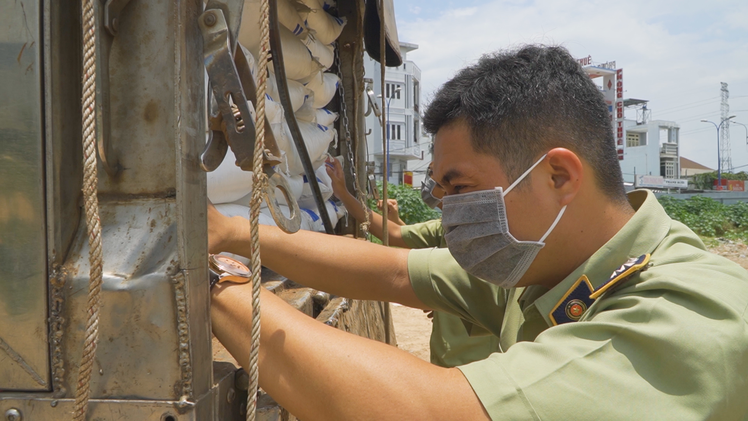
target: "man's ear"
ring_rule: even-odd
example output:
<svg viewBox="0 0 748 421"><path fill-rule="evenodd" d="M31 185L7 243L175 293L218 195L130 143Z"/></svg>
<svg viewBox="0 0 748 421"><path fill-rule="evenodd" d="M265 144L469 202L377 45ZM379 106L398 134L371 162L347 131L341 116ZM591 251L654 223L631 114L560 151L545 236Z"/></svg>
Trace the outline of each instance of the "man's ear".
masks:
<svg viewBox="0 0 748 421"><path fill-rule="evenodd" d="M584 167L579 157L573 152L564 148L554 148L548 152L548 165L553 185L552 187L561 205L568 205L574 198L579 191L584 177Z"/></svg>

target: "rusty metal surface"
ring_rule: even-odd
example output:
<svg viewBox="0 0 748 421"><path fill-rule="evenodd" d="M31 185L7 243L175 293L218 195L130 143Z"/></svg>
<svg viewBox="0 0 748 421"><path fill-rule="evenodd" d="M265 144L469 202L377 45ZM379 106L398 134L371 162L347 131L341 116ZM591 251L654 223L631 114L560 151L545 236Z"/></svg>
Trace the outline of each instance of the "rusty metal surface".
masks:
<svg viewBox="0 0 748 421"><path fill-rule="evenodd" d="M122 421L195 421L218 420L222 421L243 420L242 405L247 393L242 394L235 386L235 369L231 364L216 363L214 368L216 380L210 389L196 400L195 405L187 408L180 406L179 401L169 400L107 399L108 400L92 399L89 404L89 420ZM21 415L23 420L35 421L42 420L65 420L70 418L74 403L74 399L56 399L52 397L17 393L0 395L0 415L14 408Z"/></svg>
<svg viewBox="0 0 748 421"><path fill-rule="evenodd" d="M181 374L177 352L179 341L177 326L177 311L172 288L172 278L177 272L175 203L158 198L121 201L100 201L103 248L105 255L102 294L103 303L99 327L100 337L91 385L92 398L110 398L177 399L181 394ZM77 383L78 366L82 349L86 319L86 307L89 275L88 246L85 230L80 230L68 262L63 268L68 277L66 281L63 316L66 321L63 349L66 360L65 382L69 387Z"/></svg>
<svg viewBox="0 0 748 421"><path fill-rule="evenodd" d="M43 47L39 1L0 0L0 108L0 321L0 389L13 390L46 390L50 388L47 318L47 284L43 136L44 131L41 51Z"/></svg>
<svg viewBox="0 0 748 421"><path fill-rule="evenodd" d="M175 63L179 49L188 48L180 37L184 32L183 26L195 24L178 15L179 9L195 2L181 2L133 0L119 13L117 35L113 40L109 57L109 68L101 70L109 75L109 115L110 136L107 142L108 149L115 152L122 169L116 178L106 177L104 169L100 164L99 192L103 194L130 194L153 195L173 194L176 183L177 156L174 127L180 123L183 130L189 129L197 131L202 122L179 120L181 116L175 109L177 77ZM187 68L196 68L197 63L177 63Z"/></svg>

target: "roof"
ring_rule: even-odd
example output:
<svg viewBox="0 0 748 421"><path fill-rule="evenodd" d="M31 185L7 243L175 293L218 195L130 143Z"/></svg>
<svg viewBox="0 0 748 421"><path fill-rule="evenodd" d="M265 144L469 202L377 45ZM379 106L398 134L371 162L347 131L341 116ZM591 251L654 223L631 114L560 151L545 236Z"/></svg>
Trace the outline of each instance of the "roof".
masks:
<svg viewBox="0 0 748 421"><path fill-rule="evenodd" d="M645 105L649 102L648 100L631 98L626 98L628 99L624 99L624 107L634 106L636 105L645 104Z"/></svg>
<svg viewBox="0 0 748 421"><path fill-rule="evenodd" d="M701 164L695 162L691 160L681 156L680 159L680 167L683 168L693 169L704 170L714 171L714 170Z"/></svg>

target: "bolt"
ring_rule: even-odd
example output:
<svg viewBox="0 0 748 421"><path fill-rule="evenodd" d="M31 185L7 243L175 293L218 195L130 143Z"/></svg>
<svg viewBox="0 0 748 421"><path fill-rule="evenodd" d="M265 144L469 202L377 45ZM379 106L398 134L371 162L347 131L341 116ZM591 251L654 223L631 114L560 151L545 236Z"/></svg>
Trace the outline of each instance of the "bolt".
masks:
<svg viewBox="0 0 748 421"><path fill-rule="evenodd" d="M231 404L234 400L236 396L236 393L234 388L230 388L227 393L227 403Z"/></svg>
<svg viewBox="0 0 748 421"><path fill-rule="evenodd" d="M204 17L204 22L206 26L211 27L215 25L217 19L215 14L211 12L211 13L206 14L205 19Z"/></svg>
<svg viewBox="0 0 748 421"><path fill-rule="evenodd" d="M242 369L238 369L235 374L235 387L242 391L247 391L249 386L249 376L247 372Z"/></svg>
<svg viewBox="0 0 748 421"><path fill-rule="evenodd" d="M9 409L5 412L5 416L7 421L22 421L22 416L21 412L17 409L15 408L10 408L12 409Z"/></svg>
<svg viewBox="0 0 748 421"><path fill-rule="evenodd" d="M58 400L52 400L50 403L51 407L56 407L58 404Z"/></svg>

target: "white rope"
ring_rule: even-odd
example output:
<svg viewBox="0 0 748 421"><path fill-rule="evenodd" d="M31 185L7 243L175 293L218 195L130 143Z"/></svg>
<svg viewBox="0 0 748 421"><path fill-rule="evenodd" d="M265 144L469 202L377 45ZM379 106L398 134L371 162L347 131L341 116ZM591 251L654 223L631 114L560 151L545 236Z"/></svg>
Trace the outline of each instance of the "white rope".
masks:
<svg viewBox="0 0 748 421"><path fill-rule="evenodd" d="M74 421L85 421L90 395L90 382L98 338L99 311L101 303L102 269L103 263L101 229L97 193L97 164L95 146L96 125L95 118L95 98L96 78L95 49L96 39L93 0L83 0L82 6L83 58L82 116L83 142L83 187L84 205L89 247L90 280L89 284L86 332L78 378L73 417Z"/></svg>
<svg viewBox="0 0 748 421"><path fill-rule="evenodd" d="M267 65L269 57L269 0L261 0L260 9L260 28L261 36L260 51L258 63L258 82L256 104L256 119L255 123L256 135L253 166L253 187L250 206L251 263L252 279L252 311L251 344L248 369L250 381L248 390L246 420L254 421L256 414L258 384L259 380L258 369L258 354L260 342L260 306L261 266L259 232L259 216L263 189L267 180L263 170L263 159L265 128L265 102L267 83Z"/></svg>

